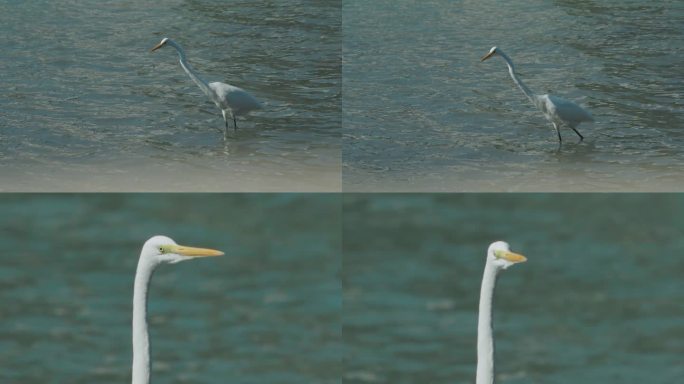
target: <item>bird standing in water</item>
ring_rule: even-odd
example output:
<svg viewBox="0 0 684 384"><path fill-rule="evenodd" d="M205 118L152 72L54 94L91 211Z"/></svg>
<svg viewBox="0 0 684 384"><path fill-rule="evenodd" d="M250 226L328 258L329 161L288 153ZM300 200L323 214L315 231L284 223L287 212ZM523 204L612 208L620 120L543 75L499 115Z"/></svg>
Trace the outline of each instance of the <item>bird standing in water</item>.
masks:
<svg viewBox="0 0 684 384"><path fill-rule="evenodd" d="M227 138L228 122L228 115L233 120L234 126L234 130L237 130L236 116L245 115L254 110L261 109L261 104L254 97L244 90L238 87L219 82L208 83L196 74L194 70L187 61L185 53L182 47L174 41L165 37L162 41L150 50L154 51L168 45L176 49L178 53L181 66L188 75L199 87L217 106L222 112L225 123L224 137Z"/></svg>
<svg viewBox="0 0 684 384"><path fill-rule="evenodd" d="M584 138L576 128L582 122L588 122L593 121L591 114L580 106L568 100L547 94L541 95L534 94L517 76L513 62L502 50L496 47L492 47L487 55L481 58L482 62L496 55L498 55L506 61L511 77L515 83L532 103L539 108L548 120L552 122L558 136L559 144L562 143L560 128L562 126L570 127L579 137L581 142Z"/></svg>

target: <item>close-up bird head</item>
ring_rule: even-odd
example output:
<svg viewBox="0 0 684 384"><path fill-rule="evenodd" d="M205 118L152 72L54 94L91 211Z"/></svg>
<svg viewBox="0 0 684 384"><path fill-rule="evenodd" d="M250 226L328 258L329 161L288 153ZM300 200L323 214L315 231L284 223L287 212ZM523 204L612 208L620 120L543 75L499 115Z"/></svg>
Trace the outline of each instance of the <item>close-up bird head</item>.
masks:
<svg viewBox="0 0 684 384"><path fill-rule="evenodd" d="M497 47L495 46L493 47L492 47L488 53L489 54L487 54L481 58L481 61L484 61L488 59L494 55L497 54Z"/></svg>
<svg viewBox="0 0 684 384"><path fill-rule="evenodd" d="M525 262L528 259L524 256L510 251L509 244L503 241L498 241L491 244L488 249L487 258L487 263L490 263L499 269L506 269L514 264Z"/></svg>
<svg viewBox="0 0 684 384"><path fill-rule="evenodd" d="M212 249L191 247L187 246L179 245L173 240L165 236L154 236L145 242L142 249L141 258L149 261L155 264L168 263L176 263L182 261L189 260L201 257L216 256L225 255L220 251Z"/></svg>
<svg viewBox="0 0 684 384"><path fill-rule="evenodd" d="M161 42L151 49L151 53L152 52L156 50L161 48L166 45L166 44L169 40L169 38L166 38L166 37L162 39Z"/></svg>

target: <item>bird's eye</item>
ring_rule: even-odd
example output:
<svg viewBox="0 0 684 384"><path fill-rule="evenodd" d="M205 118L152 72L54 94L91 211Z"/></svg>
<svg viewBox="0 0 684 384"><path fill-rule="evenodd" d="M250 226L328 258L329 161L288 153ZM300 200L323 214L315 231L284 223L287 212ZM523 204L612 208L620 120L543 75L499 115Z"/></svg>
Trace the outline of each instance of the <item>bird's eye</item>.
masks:
<svg viewBox="0 0 684 384"><path fill-rule="evenodd" d="M158 248L160 253L164 253L164 251L162 247L160 247Z"/></svg>

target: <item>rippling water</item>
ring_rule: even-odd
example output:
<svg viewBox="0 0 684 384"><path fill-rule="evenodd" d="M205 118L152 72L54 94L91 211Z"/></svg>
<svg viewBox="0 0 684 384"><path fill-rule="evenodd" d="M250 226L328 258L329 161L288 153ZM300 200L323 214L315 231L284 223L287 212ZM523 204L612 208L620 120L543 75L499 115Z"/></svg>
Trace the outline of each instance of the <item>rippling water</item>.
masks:
<svg viewBox="0 0 684 384"><path fill-rule="evenodd" d="M684 161L684 85L680 63L684 62L684 8L681 1L447 1L349 1L343 3L343 113L344 117L343 168L345 190L496 191L681 190L684 184L681 166ZM504 61L496 57L481 64L479 60L495 44L507 52L516 64L520 76L538 95L549 92L580 103L592 112L597 122L579 127L586 140L578 144L573 131L564 132L565 143L559 152L552 126L512 83Z"/></svg>
<svg viewBox="0 0 684 384"><path fill-rule="evenodd" d="M341 63L340 0L314 2L285 0L241 2L207 1L78 2L62 1L3 2L0 6L0 30L3 36L2 85L0 92L0 191L48 190L67 191L173 190L177 191L304 190L340 190ZM185 48L190 62L207 81L223 81L245 88L264 104L266 108L238 123L241 129L224 143L222 115L180 68L174 49L148 52L164 36L172 37Z"/></svg>
<svg viewBox="0 0 684 384"><path fill-rule="evenodd" d="M346 347L344 383L474 383L476 360L477 309L486 249L490 242L505 238L513 249L528 256L528 261L500 273L495 294L494 319L498 383L674 383L684 378L684 305L682 301L684 198L680 195L566 195L562 194L488 195L347 195L344 201L343 339Z"/></svg>
<svg viewBox="0 0 684 384"><path fill-rule="evenodd" d="M146 239L155 234L167 234L182 244L210 247L226 251L225 257L161 266L155 273L150 290L150 319L154 382L185 383L338 383L341 375L340 203L334 195L4 195L0 196L0 346L0 383L124 383L130 380L132 287L140 248Z"/></svg>

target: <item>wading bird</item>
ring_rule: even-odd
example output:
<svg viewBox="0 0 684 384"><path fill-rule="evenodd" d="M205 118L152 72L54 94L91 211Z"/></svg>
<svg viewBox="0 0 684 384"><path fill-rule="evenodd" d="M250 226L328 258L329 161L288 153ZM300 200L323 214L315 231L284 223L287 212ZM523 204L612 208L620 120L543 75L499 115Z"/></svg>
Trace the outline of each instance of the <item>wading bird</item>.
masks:
<svg viewBox="0 0 684 384"><path fill-rule="evenodd" d="M496 47L492 47L488 54L481 58L481 61L485 61L495 55L498 55L506 61L512 79L530 101L541 110L544 115L553 125L558 135L559 143L562 142L560 130L560 126L564 125L570 127L579 137L581 142L584 137L577 131L576 126L583 122L594 121L589 112L578 105L565 99L547 94L541 95L534 94L517 76L513 62L502 50Z"/></svg>
<svg viewBox="0 0 684 384"><path fill-rule="evenodd" d="M498 273L514 264L527 261L525 257L510 251L508 243L502 241L498 241L491 244L488 249L486 262L481 287L479 307L477 348L477 365L476 384L494 384L494 348L492 320L492 308L493 294Z"/></svg>
<svg viewBox="0 0 684 384"><path fill-rule="evenodd" d="M225 123L225 135L227 138L228 122L228 115L233 121L235 131L237 128L236 117L247 114L252 111L262 108L261 104L251 95L241 88L220 82L216 82L208 83L196 74L193 69L187 61L185 53L182 47L174 41L165 37L162 41L150 50L154 51L167 45L173 46L178 53L180 60L180 65L188 75L199 87L216 105L222 112Z"/></svg>
<svg viewBox="0 0 684 384"><path fill-rule="evenodd" d="M151 278L154 271L161 263L175 263L200 257L215 256L222 256L223 252L211 249L199 248L178 245L170 238L163 236L154 236L145 242L141 252L135 277L133 301L132 334L133 359L132 366L132 384L148 384L150 380L150 346L146 314L147 310L147 294Z"/></svg>

